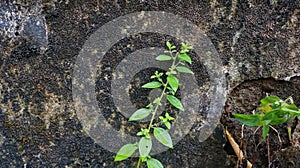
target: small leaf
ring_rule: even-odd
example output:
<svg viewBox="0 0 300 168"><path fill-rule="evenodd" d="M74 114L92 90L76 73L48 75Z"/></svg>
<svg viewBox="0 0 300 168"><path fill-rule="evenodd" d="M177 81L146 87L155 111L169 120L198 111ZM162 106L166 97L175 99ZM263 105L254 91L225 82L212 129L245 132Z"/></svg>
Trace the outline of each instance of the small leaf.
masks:
<svg viewBox="0 0 300 168"><path fill-rule="evenodd" d="M167 95L166 97L167 99L170 103L171 104L175 107L180 110L184 110L183 106L180 101L180 100L175 97L176 96L171 95Z"/></svg>
<svg viewBox="0 0 300 168"><path fill-rule="evenodd" d="M179 81L178 80L175 76L171 75L167 77L167 80L169 84L174 91L175 93L177 90L179 85Z"/></svg>
<svg viewBox="0 0 300 168"><path fill-rule="evenodd" d="M185 53L190 51L187 49L183 49L179 52L181 53Z"/></svg>
<svg viewBox="0 0 300 168"><path fill-rule="evenodd" d="M122 147L120 149L117 153L115 157L114 161L121 161L126 159L132 155L135 151L137 149L137 145L135 144L127 144Z"/></svg>
<svg viewBox="0 0 300 168"><path fill-rule="evenodd" d="M233 115L237 120L243 124L247 125L248 126L260 126L261 116L260 114L241 114L233 113Z"/></svg>
<svg viewBox="0 0 300 168"><path fill-rule="evenodd" d="M174 70L172 70L171 69L170 74L176 74L178 73Z"/></svg>
<svg viewBox="0 0 300 168"><path fill-rule="evenodd" d="M167 55L160 55L155 58L155 59L159 61L167 61L173 59L169 56Z"/></svg>
<svg viewBox="0 0 300 168"><path fill-rule="evenodd" d="M149 154L152 148L152 143L151 138L142 137L139 142L139 152L141 157L145 157L149 156Z"/></svg>
<svg viewBox="0 0 300 168"><path fill-rule="evenodd" d="M161 104L162 106L160 97L158 97L154 99L153 103L161 106Z"/></svg>
<svg viewBox="0 0 300 168"><path fill-rule="evenodd" d="M193 71L192 71L188 68L181 66L177 66L176 68L179 72L186 73L194 74Z"/></svg>
<svg viewBox="0 0 300 168"><path fill-rule="evenodd" d="M135 111L129 119L129 121L134 121L143 119L147 117L151 112L151 110L146 108L140 108L142 109L138 109L136 112Z"/></svg>
<svg viewBox="0 0 300 168"><path fill-rule="evenodd" d="M153 81L155 82L150 82L143 85L142 88L158 88L162 86L163 85L159 82Z"/></svg>
<svg viewBox="0 0 300 168"><path fill-rule="evenodd" d="M172 46L170 42L168 41L167 40L166 44L169 50L173 49L172 48Z"/></svg>
<svg viewBox="0 0 300 168"><path fill-rule="evenodd" d="M159 127L155 127L154 130L154 135L156 139L164 145L170 148L173 148L171 136L169 135L168 131L167 131L164 129Z"/></svg>
<svg viewBox="0 0 300 168"><path fill-rule="evenodd" d="M270 121L265 121L263 126L263 130L262 135L264 140L266 140L267 134L268 136L269 129L269 125L268 125Z"/></svg>
<svg viewBox="0 0 300 168"><path fill-rule="evenodd" d="M170 122L166 121L165 123L164 121L164 125L169 129L171 129L171 125Z"/></svg>
<svg viewBox="0 0 300 168"><path fill-rule="evenodd" d="M187 62L191 64L192 62L191 58L189 58L191 57L186 54L184 52L183 54L179 54L178 57L179 59Z"/></svg>
<svg viewBox="0 0 300 168"><path fill-rule="evenodd" d="M146 156L148 157L139 157L141 160L141 162L146 162L147 160L150 156Z"/></svg>
<svg viewBox="0 0 300 168"><path fill-rule="evenodd" d="M171 93L172 95L176 95L175 94L174 90L170 87L168 87L166 88L170 91L168 92Z"/></svg>
<svg viewBox="0 0 300 168"><path fill-rule="evenodd" d="M168 114L170 113L166 113L165 116L169 121L174 120L174 118L173 117Z"/></svg>
<svg viewBox="0 0 300 168"><path fill-rule="evenodd" d="M146 161L147 165L148 168L163 168L163 167L162 163L158 160L153 158L151 158Z"/></svg>
<svg viewBox="0 0 300 168"><path fill-rule="evenodd" d="M140 136L144 135L142 131L139 132L135 135Z"/></svg>
<svg viewBox="0 0 300 168"><path fill-rule="evenodd" d="M193 49L193 47L188 45L189 44L183 43L181 43L182 47L182 48L187 49Z"/></svg>
<svg viewBox="0 0 300 168"><path fill-rule="evenodd" d="M153 106L152 102L151 104L150 102L146 107L151 109Z"/></svg>

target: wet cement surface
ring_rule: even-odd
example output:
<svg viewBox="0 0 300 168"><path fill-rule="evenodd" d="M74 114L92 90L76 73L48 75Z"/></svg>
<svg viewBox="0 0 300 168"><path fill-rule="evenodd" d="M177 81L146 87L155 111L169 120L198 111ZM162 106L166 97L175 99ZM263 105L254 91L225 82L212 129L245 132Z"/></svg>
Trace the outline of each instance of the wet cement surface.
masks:
<svg viewBox="0 0 300 168"><path fill-rule="evenodd" d="M0 164L4 167L133 167L136 163L135 159L117 163L113 162L114 153L110 152L99 145L88 135L78 117L72 97L72 77L76 59L86 40L99 28L114 19L130 13L144 11L165 11L184 17L202 29L210 39L220 56L227 83L227 92L229 93L242 83L248 83L254 87L258 85L250 81L265 78L276 80L288 80L293 76L300 75L300 12L299 1L295 0L287 1L219 1L215 0L199 2L195 1L106 1L16 1L0 2L0 125ZM167 167L233 167L232 155L223 148L226 143L223 133L224 125L220 124L206 141L200 143L198 128L202 126L200 120L181 141L172 149L155 156ZM95 85L100 105L104 110L103 114L117 130L124 126L124 117L117 113L109 96L100 93L110 93L111 68L118 64L120 60L138 49L146 47L161 47L168 39L176 42L176 38L164 35L152 33L143 33L123 39L112 48L106 55L106 59L101 62L103 70L98 76L99 81ZM209 81L205 67L200 63L192 65L199 86L206 86ZM131 100L138 106L142 106L148 94L132 90ZM137 126L125 123L128 133ZM292 153L280 154L279 159L289 158ZM279 92L284 97L291 96L289 92ZM210 102L201 99L203 105ZM260 95L266 91L255 91ZM297 79L290 82L297 83ZM271 84L276 87L276 82Z"/></svg>

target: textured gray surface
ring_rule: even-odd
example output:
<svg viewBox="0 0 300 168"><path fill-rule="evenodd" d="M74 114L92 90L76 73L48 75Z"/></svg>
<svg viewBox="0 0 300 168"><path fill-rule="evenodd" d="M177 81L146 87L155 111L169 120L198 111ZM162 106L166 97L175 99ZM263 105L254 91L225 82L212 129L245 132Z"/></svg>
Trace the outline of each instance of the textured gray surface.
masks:
<svg viewBox="0 0 300 168"><path fill-rule="evenodd" d="M209 37L220 55L228 86L226 91L230 91L236 86L246 81L264 78L287 79L300 73L300 41L299 0L287 1L256 2L252 1L227 1L221 2L214 0L201 2L191 1L116 1L112 2L102 1L33 1L20 1L0 2L0 5L0 131L0 163L5 167L64 167L132 167L136 160L130 160L119 163L112 162L114 155L95 143L83 130L82 126L76 115L76 111L72 99L72 71L75 65L75 61L83 45L90 35L106 23L120 16L134 12L145 11L164 11L176 14L188 19L201 28ZM199 135L196 128L200 125L195 124L188 135L177 144L173 150L169 150L156 156L168 167L227 167L232 167L232 163L226 162L228 156L223 148L225 141L223 134L223 126L219 126L208 140L202 143L199 142ZM110 50L103 61L103 73L99 75L96 85L96 92L110 93L110 82L103 80L105 76L110 79L112 73L110 68L115 66L122 58L139 49L146 47L158 47L163 46L166 40L178 40L171 37L158 34L145 33L136 35L123 39ZM121 115L112 115L116 110L110 97L99 94L98 99L104 115L113 127L118 129L123 128L121 124L123 119ZM208 83L204 65L198 64L194 66L198 85L204 85ZM138 106L143 105L143 100L138 99L139 95L133 92L133 99ZM125 128L130 134L130 128L137 129L137 125L129 125Z"/></svg>

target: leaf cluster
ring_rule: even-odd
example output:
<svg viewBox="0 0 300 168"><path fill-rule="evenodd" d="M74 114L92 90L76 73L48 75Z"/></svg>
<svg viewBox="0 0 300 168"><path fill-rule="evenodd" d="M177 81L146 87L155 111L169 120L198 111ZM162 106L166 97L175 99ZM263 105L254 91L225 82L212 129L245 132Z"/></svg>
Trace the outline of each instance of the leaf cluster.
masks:
<svg viewBox="0 0 300 168"><path fill-rule="evenodd" d="M259 112L254 114L233 114L234 117L240 122L248 126L254 126L263 127L262 136L265 140L267 136L270 128L270 125L279 125L290 121L296 117L296 116L300 117L300 111L296 105L294 103L293 99L289 98L285 100L281 100L278 96L268 96L260 100L260 103Z"/></svg>

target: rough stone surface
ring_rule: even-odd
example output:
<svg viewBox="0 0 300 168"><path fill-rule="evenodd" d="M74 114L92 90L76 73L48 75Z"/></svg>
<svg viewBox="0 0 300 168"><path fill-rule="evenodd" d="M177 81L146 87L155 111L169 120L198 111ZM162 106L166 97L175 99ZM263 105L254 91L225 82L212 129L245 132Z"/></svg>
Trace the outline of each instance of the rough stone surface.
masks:
<svg viewBox="0 0 300 168"><path fill-rule="evenodd" d="M81 124L76 115L76 111L72 99L72 73L76 58L87 38L101 26L115 18L134 12L145 11L165 11L187 18L202 29L211 40L220 55L227 82L228 102L238 103L230 106L236 106L234 110L246 111L251 109L265 93L278 93L281 97L295 96L300 99L291 89L299 91L300 61L300 0L242 1L233 0L229 1L212 0L199 2L194 0L182 1L144 1L104 1L100 0L82 1L57 0L33 1L13 0L0 3L0 160L1 166L8 167L134 167L137 160L133 159L118 163L113 162L114 154L104 149L93 141L83 129ZM223 133L224 128L230 119L225 110L232 110L225 107L222 122L208 140L200 143L197 132L197 124L174 148L156 156L167 167L234 167L236 159L227 148L223 148L226 143ZM107 56L112 55L126 55L145 46L162 46L166 40L178 40L173 38L151 33L145 33L123 39L111 49ZM274 165L289 165L296 167L299 163L299 151L293 148L275 155ZM104 114L113 126L117 128L122 127L122 118L114 113L110 106L112 102L108 99L97 97L106 104ZM200 65L194 65L199 75L199 86L207 83L200 80L207 79L204 68ZM95 84L98 92L103 88L105 92L110 93L104 82ZM265 155L256 162L257 167L265 166ZM105 74L109 78L111 64L107 64ZM133 96L132 100L143 106L143 101ZM286 141L283 148L290 149L291 145ZM243 94L245 99L238 99L236 93ZM292 158L290 162L285 163L285 158ZM240 128L236 123L233 127ZM260 152L266 152L264 147ZM269 84L265 88L264 83ZM276 89L280 84L280 90ZM294 133L295 137L300 134ZM291 84L281 84L286 82Z"/></svg>

